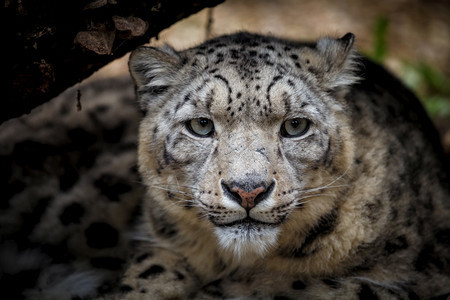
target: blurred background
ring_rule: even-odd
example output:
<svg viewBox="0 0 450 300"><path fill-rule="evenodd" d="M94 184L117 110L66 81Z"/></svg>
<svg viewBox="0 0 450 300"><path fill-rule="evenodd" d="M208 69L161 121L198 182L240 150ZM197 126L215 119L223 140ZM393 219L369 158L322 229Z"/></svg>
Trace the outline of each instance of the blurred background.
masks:
<svg viewBox="0 0 450 300"><path fill-rule="evenodd" d="M450 154L450 0L379 0L375 1L359 0L228 0L212 9L206 9L184 20L161 32L158 37L149 41L151 46L159 46L167 42L178 50L194 46L211 37L243 30L258 33L269 34L296 40L314 40L322 36L340 37L349 32L356 34L356 46L364 54L385 66L394 73L419 96L440 132L446 153ZM122 75L127 72L127 57L123 57L100 70L87 80L92 80Z"/></svg>

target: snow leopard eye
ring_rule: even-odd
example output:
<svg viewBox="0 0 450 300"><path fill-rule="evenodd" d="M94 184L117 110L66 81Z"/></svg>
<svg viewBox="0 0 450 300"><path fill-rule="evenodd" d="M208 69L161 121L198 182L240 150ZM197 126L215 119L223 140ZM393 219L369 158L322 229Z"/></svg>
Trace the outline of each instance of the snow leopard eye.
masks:
<svg viewBox="0 0 450 300"><path fill-rule="evenodd" d="M281 129L281 135L288 138L299 137L307 133L310 127L310 121L304 118L294 118L296 119L291 119L287 120L282 124Z"/></svg>
<svg viewBox="0 0 450 300"><path fill-rule="evenodd" d="M197 118L186 122L186 126L189 131L193 134L197 136L204 137L209 137L213 135L214 133L214 125L212 121L212 120L205 118Z"/></svg>

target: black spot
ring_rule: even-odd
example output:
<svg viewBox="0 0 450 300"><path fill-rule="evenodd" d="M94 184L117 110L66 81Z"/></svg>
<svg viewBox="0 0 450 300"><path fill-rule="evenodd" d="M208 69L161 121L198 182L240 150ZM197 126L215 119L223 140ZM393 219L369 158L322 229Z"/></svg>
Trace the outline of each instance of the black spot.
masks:
<svg viewBox="0 0 450 300"><path fill-rule="evenodd" d="M40 222L42 217L45 213L49 207L53 199L53 196L47 196L39 199L33 207L32 211L28 212L22 214L22 218L24 221L24 223L20 229L20 236L27 236L35 229L36 225Z"/></svg>
<svg viewBox="0 0 450 300"><path fill-rule="evenodd" d="M328 278L326 278L322 280L323 283L330 287L334 289L337 289L341 287L341 283L337 280Z"/></svg>
<svg viewBox="0 0 450 300"><path fill-rule="evenodd" d="M193 94L189 93L184 97L184 101L187 102L192 100L192 95Z"/></svg>
<svg viewBox="0 0 450 300"><path fill-rule="evenodd" d="M169 88L169 86L165 86L161 85L162 86L154 86L147 89L146 92L153 95L159 95L165 93Z"/></svg>
<svg viewBox="0 0 450 300"><path fill-rule="evenodd" d="M150 211L152 215L152 219L154 220L154 226L156 230L157 234L163 236L167 238L171 238L175 236L177 234L177 230L174 223L172 223L163 210L153 209Z"/></svg>
<svg viewBox="0 0 450 300"><path fill-rule="evenodd" d="M99 156L100 152L99 150L93 150L92 148L88 150L83 150L80 157L78 161L80 167L81 166L82 166L88 169L92 168L96 160Z"/></svg>
<svg viewBox="0 0 450 300"><path fill-rule="evenodd" d="M24 299L23 291L27 290L27 289L35 287L35 284L40 274L40 270L23 270L16 274L3 273L0 282L0 290L8 293L2 298L6 299Z"/></svg>
<svg viewBox="0 0 450 300"><path fill-rule="evenodd" d="M96 142L97 138L95 135L89 132L82 128L76 128L72 129L67 132L68 136L73 144L76 144L76 146L84 149L89 147Z"/></svg>
<svg viewBox="0 0 450 300"><path fill-rule="evenodd" d="M137 276L140 278L146 279L151 276L156 276L164 272L165 270L165 268L159 265L152 265L152 266Z"/></svg>
<svg viewBox="0 0 450 300"><path fill-rule="evenodd" d="M430 300L446 300L450 299L450 293L445 294L434 297L430 298Z"/></svg>
<svg viewBox="0 0 450 300"><path fill-rule="evenodd" d="M308 67L307 71L308 69L308 73L309 72L317 76L319 73L319 72L316 68L312 67Z"/></svg>
<svg viewBox="0 0 450 300"><path fill-rule="evenodd" d="M28 169L31 168L41 170L47 157L51 155L55 154L57 149L55 147L38 142L30 140L19 143L17 143L14 147L13 155L16 159L16 163L20 166L24 166Z"/></svg>
<svg viewBox="0 0 450 300"><path fill-rule="evenodd" d="M167 150L167 146L168 145L164 144L163 155L164 162L167 166L168 165L172 163L178 163L171 153Z"/></svg>
<svg viewBox="0 0 450 300"><path fill-rule="evenodd" d="M15 195L21 192L26 188L26 184L23 182L18 180L14 180L13 182L3 185L2 183L2 199L0 206L3 208L8 208L9 206L8 202L5 200L7 200L11 198Z"/></svg>
<svg viewBox="0 0 450 300"><path fill-rule="evenodd" d="M120 270L123 266L125 262L123 259L112 257L97 257L91 259L91 265L96 268L98 268L110 270L114 271L115 270Z"/></svg>
<svg viewBox="0 0 450 300"><path fill-rule="evenodd" d="M174 272L174 273L176 276L179 281L180 279L180 281L185 279L185 276L181 273L177 271Z"/></svg>
<svg viewBox="0 0 450 300"><path fill-rule="evenodd" d="M385 245L384 251L388 254L392 254L398 251L409 248L408 247L408 243L405 236L403 235L391 240L388 240Z"/></svg>
<svg viewBox="0 0 450 300"><path fill-rule="evenodd" d="M297 290L301 290L306 288L306 284L302 281L298 280L292 283L292 289Z"/></svg>
<svg viewBox="0 0 450 300"><path fill-rule="evenodd" d="M180 108L181 108L183 104L184 103L179 102L179 104L178 102L175 108L175 114L179 109Z"/></svg>
<svg viewBox="0 0 450 300"><path fill-rule="evenodd" d="M291 298L284 296L277 295L272 299L277 300L288 300Z"/></svg>
<svg viewBox="0 0 450 300"><path fill-rule="evenodd" d="M102 133L102 135L105 141L109 143L118 143L122 138L124 134L126 126L126 122L122 121L115 127L111 129L104 129Z"/></svg>
<svg viewBox="0 0 450 300"><path fill-rule="evenodd" d="M360 286L360 289L358 293L358 298L362 300L375 300L379 299L378 297L370 287L366 284L362 283Z"/></svg>
<svg viewBox="0 0 450 300"><path fill-rule="evenodd" d="M111 108L107 105L99 104L101 105L99 105L95 107L95 111L100 114L102 114L106 112Z"/></svg>
<svg viewBox="0 0 450 300"><path fill-rule="evenodd" d="M408 298L406 299L413 300L419 300L421 299L414 291L410 290L408 292ZM434 300L436 299L434 298L430 298ZM447 300L449 299L447 298L443 298Z"/></svg>
<svg viewBox="0 0 450 300"><path fill-rule="evenodd" d="M300 248L294 249L293 257L302 257L309 254L305 250L306 247L311 245L316 239L320 237L328 234L332 232L337 224L338 214L336 209L333 209L332 211L325 215L321 217L315 226L311 228L307 235L303 244Z"/></svg>
<svg viewBox="0 0 450 300"><path fill-rule="evenodd" d="M443 257L442 257L437 253L436 253L434 245L429 244L424 246L422 250L420 252L415 262L415 267L417 271L422 272L426 269L431 267L432 266L436 267L437 269L442 270L447 265L445 262Z"/></svg>
<svg viewBox="0 0 450 300"><path fill-rule="evenodd" d="M81 219L85 213L85 209L84 208L81 204L77 203L72 203L64 208L63 212L60 214L59 219L61 223L65 226L69 225L70 224L79 224Z"/></svg>
<svg viewBox="0 0 450 300"><path fill-rule="evenodd" d="M126 193L132 190L132 187L124 180L120 178L110 174L102 174L99 178L94 181L94 186L98 188L102 194L106 196L110 201L116 202L120 201L119 195Z"/></svg>
<svg viewBox="0 0 450 300"><path fill-rule="evenodd" d="M234 59L239 59L240 55L239 56L239 51L235 49L232 49L231 52L231 58Z"/></svg>
<svg viewBox="0 0 450 300"><path fill-rule="evenodd" d="M62 191L67 191L73 187L80 177L77 169L74 168L70 163L66 163L65 165L64 163L64 172L61 176L60 174L59 182L59 186Z"/></svg>
<svg viewBox="0 0 450 300"><path fill-rule="evenodd" d="M290 55L291 58L295 60L299 59L298 58L298 55L294 54Z"/></svg>
<svg viewBox="0 0 450 300"><path fill-rule="evenodd" d="M105 223L97 222L91 224L84 232L86 238L87 244L90 248L101 249L113 247L117 245L119 239L119 235L117 230L110 225Z"/></svg>
<svg viewBox="0 0 450 300"><path fill-rule="evenodd" d="M127 293L133 291L133 288L131 286L124 284L119 287L119 291L123 293Z"/></svg>
<svg viewBox="0 0 450 300"><path fill-rule="evenodd" d="M437 243L450 247L450 229L442 229L438 231L437 231L435 235L435 240L436 238Z"/></svg>
<svg viewBox="0 0 450 300"><path fill-rule="evenodd" d="M142 254L136 257L135 260L136 263L140 263L149 257L150 257L150 253L145 253L143 254Z"/></svg>
<svg viewBox="0 0 450 300"><path fill-rule="evenodd" d="M327 147L325 151L323 156L322 157L323 164L328 167L330 167L333 161L334 155L332 155L331 150L331 139L329 139L327 145Z"/></svg>

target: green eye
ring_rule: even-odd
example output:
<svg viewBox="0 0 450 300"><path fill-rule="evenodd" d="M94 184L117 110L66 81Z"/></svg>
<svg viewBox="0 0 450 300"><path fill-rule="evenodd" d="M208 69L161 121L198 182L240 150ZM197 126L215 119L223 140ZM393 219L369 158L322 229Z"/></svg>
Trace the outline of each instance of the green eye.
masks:
<svg viewBox="0 0 450 300"><path fill-rule="evenodd" d="M202 137L209 137L214 134L214 126L213 122L209 119L205 118L197 118L186 122L186 126L189 131L195 135Z"/></svg>
<svg viewBox="0 0 450 300"><path fill-rule="evenodd" d="M282 124L281 129L281 135L288 138L299 137L306 134L308 132L310 125L310 121L304 118L294 118L296 119L291 119L287 120Z"/></svg>

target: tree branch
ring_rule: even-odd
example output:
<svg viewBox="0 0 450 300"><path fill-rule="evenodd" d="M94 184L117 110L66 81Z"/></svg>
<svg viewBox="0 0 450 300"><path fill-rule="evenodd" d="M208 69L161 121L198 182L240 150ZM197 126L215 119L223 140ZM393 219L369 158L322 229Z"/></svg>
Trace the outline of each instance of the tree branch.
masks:
<svg viewBox="0 0 450 300"><path fill-rule="evenodd" d="M5 0L3 26L5 33L3 43L4 49L6 84L0 104L0 124L8 119L28 112L33 108L51 99L66 89L90 75L101 67L132 50L139 45L146 43L163 29L179 20L199 11L206 7L213 7L225 0L189 0L181 1L159 0L84 0Z"/></svg>

